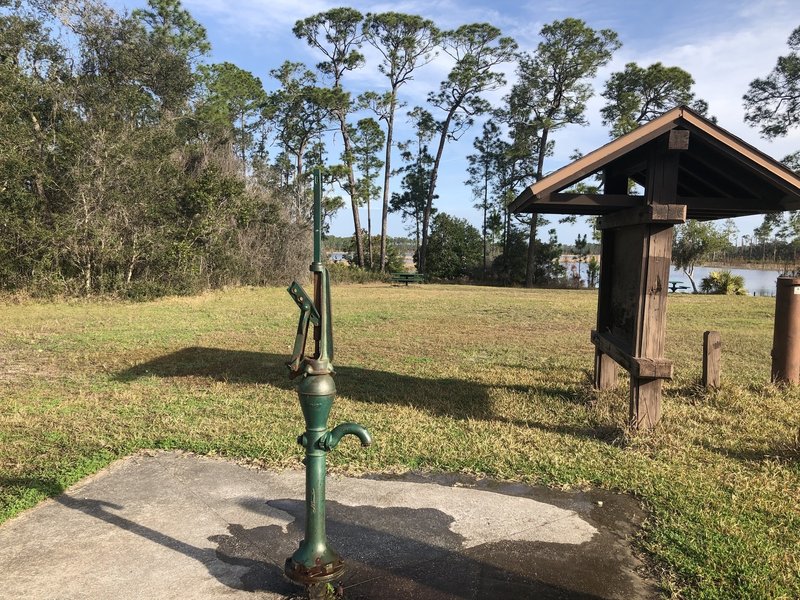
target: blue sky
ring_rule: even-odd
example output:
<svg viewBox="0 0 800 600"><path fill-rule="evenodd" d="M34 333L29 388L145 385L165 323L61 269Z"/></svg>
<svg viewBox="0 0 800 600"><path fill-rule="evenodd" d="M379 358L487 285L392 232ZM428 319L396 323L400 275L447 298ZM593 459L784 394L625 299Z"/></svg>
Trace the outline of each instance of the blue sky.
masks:
<svg viewBox="0 0 800 600"><path fill-rule="evenodd" d="M516 39L522 49L535 50L541 25L571 16L585 20L590 27L615 29L623 45L609 65L600 71L593 85L597 93L588 105L589 126L565 128L555 136L555 153L545 165L549 172L566 164L575 148L585 153L608 141L608 135L600 120L599 110L604 101L599 94L607 77L632 60L644 66L657 62L686 69L694 76L696 94L709 102L710 111L722 126L777 159L800 148L800 129L789 136L772 142L760 138L756 130L744 124L741 98L753 78L766 75L773 67L778 56L788 52L786 41L792 30L800 25L800 3L796 0L688 0L638 2L633 0L480 2L472 0L401 0L394 2L350 1L347 5L364 12L400 11L429 17L442 28L453 28L469 22L489 22ZM268 91L275 87L268 73L287 59L313 65L321 59L305 43L295 38L290 30L297 19L345 4L321 0L183 0L184 7L206 27L213 48L209 62L230 61L260 77ZM464 186L466 157L472 150L472 140L481 132L479 123L458 141L446 147L437 188L439 210L470 220L477 226L480 220L470 190ZM428 91L435 89L448 72L448 62L442 56L418 71L414 81L400 91L409 108L423 104ZM383 90L385 79L377 70L378 60L367 51L367 66L349 77L347 87L357 92L367 89ZM352 235L353 227L349 208L335 216L331 232L337 235ZM558 226L561 243L572 243L578 233L589 231L583 221L575 226ZM132 9L145 5L147 0L109 0L113 7ZM405 229L398 215L390 215L389 229L391 235L404 235ZM740 231L746 233L761 221L757 216L738 220ZM498 105L505 92L500 89L487 97ZM329 147L330 160L334 160L342 148ZM410 132L401 128L397 139L410 138ZM513 81L513 65L505 66L509 81ZM380 212L376 203L373 207L373 221ZM391 190L398 191L399 181L393 180ZM365 208L361 220L365 227Z"/></svg>

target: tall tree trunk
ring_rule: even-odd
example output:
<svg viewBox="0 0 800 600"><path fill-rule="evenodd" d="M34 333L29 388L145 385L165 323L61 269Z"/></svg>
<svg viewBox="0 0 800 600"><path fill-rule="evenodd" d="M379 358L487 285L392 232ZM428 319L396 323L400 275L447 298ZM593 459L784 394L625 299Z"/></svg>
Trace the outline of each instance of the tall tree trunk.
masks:
<svg viewBox="0 0 800 600"><path fill-rule="evenodd" d="M388 224L388 217L390 193L389 189L391 169L391 155L393 139L393 127L396 97L396 89L393 89L391 98L389 114L387 120L387 129L385 159L383 191L382 216L380 247L380 271L385 273Z"/></svg>
<svg viewBox="0 0 800 600"><path fill-rule="evenodd" d="M691 284L693 289L693 293L697 294L698 292L695 282L693 278L693 273L694 267L692 266L687 269L683 269L684 274L685 273L689 280Z"/></svg>
<svg viewBox="0 0 800 600"><path fill-rule="evenodd" d="M84 273L84 283L85 293L88 297L91 293L91 281L92 263L90 258L87 258L83 269Z"/></svg>
<svg viewBox="0 0 800 600"><path fill-rule="evenodd" d="M245 116L243 111L240 118L241 132L241 142L242 146L241 151L241 156L243 173L243 177L246 178L247 174L246 154L245 143Z"/></svg>
<svg viewBox="0 0 800 600"><path fill-rule="evenodd" d="M487 221L488 199L488 172L485 170L484 179L484 188L483 211L483 279L486 280L487 276Z"/></svg>
<svg viewBox="0 0 800 600"><path fill-rule="evenodd" d="M532 212L528 251L527 255L525 287L529 288L533 286L534 280L536 255L535 248L536 231L538 227L538 215ZM543 165L546 152L549 131L546 127L542 129L541 137L539 141L539 152L537 162L536 181L542 180L543 174Z"/></svg>
<svg viewBox="0 0 800 600"><path fill-rule="evenodd" d="M126 274L126 286L130 285L136 262L138 258L137 247L137 236L134 232L132 243L132 251L128 267Z"/></svg>
<svg viewBox="0 0 800 600"><path fill-rule="evenodd" d="M415 214L416 234L416 248L415 248L419 261L419 252L421 244L420 239L420 223L419 214Z"/></svg>
<svg viewBox="0 0 800 600"><path fill-rule="evenodd" d="M299 221L301 220L302 212L302 199L304 194L303 175L303 158L304 148L302 145L296 156L296 173L295 184L296 194L295 218Z"/></svg>
<svg viewBox="0 0 800 600"><path fill-rule="evenodd" d="M451 109L442 125L441 134L434 163L432 169L423 216L422 229L422 240L419 252L418 270L422 273L426 273L426 256L428 240L428 234L433 198L435 194L435 190L439 167L450 124L453 117L454 111Z"/></svg>
<svg viewBox="0 0 800 600"><path fill-rule="evenodd" d="M44 160L43 144L41 140L42 136L42 132L40 123L35 114L30 113L30 115L34 129L39 139L38 147L39 161L39 167L44 168L45 161ZM45 190L41 172L37 169L36 173L34 173L34 185L37 198L42 202L45 202Z"/></svg>
<svg viewBox="0 0 800 600"><path fill-rule="evenodd" d="M351 143L347 127L346 116L341 113L337 114L340 124L340 130L342 134L345 156L348 157L346 161L348 182L350 192L351 204L353 215L355 232L354 232L356 247L356 262L359 267L364 267L364 250L356 190L356 184L351 157Z"/></svg>
<svg viewBox="0 0 800 600"><path fill-rule="evenodd" d="M92 271L93 267L92 254L93 249L90 244L89 226L90 224L90 212L87 199L85 193L81 191L81 198L83 213L83 221L82 225L83 231L83 239L85 247L85 256L83 268L84 282L85 292L87 296L91 294L92 284Z"/></svg>
<svg viewBox="0 0 800 600"><path fill-rule="evenodd" d="M373 257L373 252L371 230L371 209L370 205L371 203L368 198L366 202L367 212L367 250L369 266L369 270L373 270L374 266Z"/></svg>
<svg viewBox="0 0 800 600"><path fill-rule="evenodd" d="M504 210L504 222L503 245L503 254L508 257L509 244L510 228L510 212L507 206Z"/></svg>

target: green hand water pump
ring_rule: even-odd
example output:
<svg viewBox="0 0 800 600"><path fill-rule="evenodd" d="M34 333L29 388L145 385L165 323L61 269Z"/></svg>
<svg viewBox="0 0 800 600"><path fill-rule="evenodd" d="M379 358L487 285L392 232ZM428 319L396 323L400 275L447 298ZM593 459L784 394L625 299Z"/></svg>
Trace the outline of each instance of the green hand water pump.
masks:
<svg viewBox="0 0 800 600"><path fill-rule="evenodd" d="M321 175L318 168L314 173L314 254L310 269L313 275L313 300L295 280L287 290L301 310L292 358L288 364L291 378L299 378L298 393L307 431L297 438L306 451L304 462L306 469L305 505L306 511L305 536L296 552L286 560L285 573L290 579L306 587L310 598L322 597L322 587L342 577L345 566L343 560L327 543L325 528L326 522L325 496L326 454L335 448L346 434L356 435L365 448L371 444L371 436L365 428L355 423L343 423L329 431L327 422L336 391L333 376L333 348L329 273L322 263ZM309 325L313 325L314 355L305 356Z"/></svg>

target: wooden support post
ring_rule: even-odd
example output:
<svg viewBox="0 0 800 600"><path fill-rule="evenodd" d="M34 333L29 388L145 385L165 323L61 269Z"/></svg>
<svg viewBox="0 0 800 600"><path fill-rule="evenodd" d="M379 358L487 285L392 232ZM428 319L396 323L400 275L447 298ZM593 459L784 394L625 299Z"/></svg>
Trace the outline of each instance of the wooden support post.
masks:
<svg viewBox="0 0 800 600"><path fill-rule="evenodd" d="M635 356L653 359L663 359L665 340L667 295L673 236L673 225L653 223L643 225L641 265L641 275L639 281L636 324L633 348ZM646 204L672 205L677 203L679 162L680 152L688 148L688 134L670 132L650 146L647 161L647 177L645 187ZM633 427L639 429L653 429L661 417L661 379L637 378L632 372L630 391L630 419ZM673 208L654 208L653 216L659 211L666 211L667 221L679 222L680 205Z"/></svg>
<svg viewBox="0 0 800 600"><path fill-rule="evenodd" d="M720 386L721 372L720 364L721 360L721 348L722 346L720 332L716 331L705 331L703 337L703 356L702 385L706 388L711 388L718 389Z"/></svg>
<svg viewBox="0 0 800 600"><path fill-rule="evenodd" d="M601 266L597 324L592 340L596 348L594 382L598 389L612 387L616 381L614 361L630 372L630 398L629 411L631 427L638 429L653 429L661 417L661 380L672 376L672 365L664 356L667 296L674 224L686 221L686 206L677 204L677 183L680 151L687 146L687 134L660 136L648 147L646 160L647 172L645 204L608 215L602 219ZM627 174L608 167L604 174L607 194L625 194L627 190Z"/></svg>
<svg viewBox="0 0 800 600"><path fill-rule="evenodd" d="M777 281L776 302L772 356L772 381L776 382L794 384L800 383L800 278L786 277L779 277Z"/></svg>
<svg viewBox="0 0 800 600"><path fill-rule="evenodd" d="M662 379L654 379L638 378L631 376L629 417L632 428L642 430L652 430L661 419L661 389Z"/></svg>
<svg viewBox="0 0 800 600"><path fill-rule="evenodd" d="M612 279L614 255L614 232L610 230L601 232L601 249L597 322L599 331L604 331L608 329L612 321L613 302L612 297ZM615 361L605 353L596 348L594 367L594 388L603 390L615 387L617 382L618 367ZM627 178L623 183L618 181L618 186L627 185Z"/></svg>
<svg viewBox="0 0 800 600"><path fill-rule="evenodd" d="M611 229L621 227L651 223L668 224L681 224L686 222L687 208L686 204L653 204L630 208L611 213L599 219L598 224L598 229Z"/></svg>
<svg viewBox="0 0 800 600"><path fill-rule="evenodd" d="M599 390L615 388L617 384L618 365L612 358L598 349L595 349L594 382L594 387Z"/></svg>
<svg viewBox="0 0 800 600"><path fill-rule="evenodd" d="M645 225L641 258L642 268L637 309L636 330L634 345L635 356L656 359L663 359L665 340L666 312L669 271L671 259L673 229L672 225ZM661 414L661 379L637 378L632 372L630 390L630 413L631 425L638 429L652 429L657 424Z"/></svg>

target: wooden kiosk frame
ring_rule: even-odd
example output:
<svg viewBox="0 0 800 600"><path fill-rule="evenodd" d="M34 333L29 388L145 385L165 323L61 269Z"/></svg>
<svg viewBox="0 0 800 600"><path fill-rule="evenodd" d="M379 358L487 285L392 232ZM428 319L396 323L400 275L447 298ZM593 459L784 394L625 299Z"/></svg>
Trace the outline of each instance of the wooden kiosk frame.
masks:
<svg viewBox="0 0 800 600"><path fill-rule="evenodd" d="M679 107L569 164L525 189L509 207L515 213L600 215L601 253L597 325L590 338L595 347L594 382L598 390L616 386L618 364L630 373L630 423L635 428L653 428L661 417L661 382L672 377L672 363L664 355L668 285L674 225L690 219L708 220L800 209L800 178L786 167L686 107ZM602 174L603 194L572 193L563 191L593 174ZM644 188L644 195L629 195L629 180Z"/></svg>

